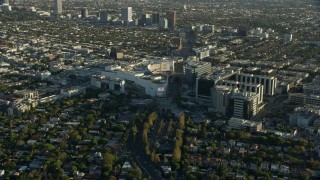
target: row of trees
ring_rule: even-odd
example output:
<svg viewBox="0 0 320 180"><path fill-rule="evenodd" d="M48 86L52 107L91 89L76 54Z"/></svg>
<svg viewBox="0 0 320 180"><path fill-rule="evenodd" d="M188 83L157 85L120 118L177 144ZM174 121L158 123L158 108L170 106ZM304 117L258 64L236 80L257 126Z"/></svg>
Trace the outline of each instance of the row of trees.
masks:
<svg viewBox="0 0 320 180"><path fill-rule="evenodd" d="M152 112L148 117L147 122L145 122L143 126L142 141L144 143L145 147L145 151L147 155L150 155L150 149L148 139L148 134L150 131L150 129L154 124L157 120L158 118L158 114L156 112Z"/></svg>
<svg viewBox="0 0 320 180"><path fill-rule="evenodd" d="M183 144L183 131L185 128L185 115L182 111L180 114L179 123L179 127L176 131L175 142L175 146L172 154L172 158L173 168L175 169L179 169L180 167L179 162L180 164L181 158L181 148Z"/></svg>

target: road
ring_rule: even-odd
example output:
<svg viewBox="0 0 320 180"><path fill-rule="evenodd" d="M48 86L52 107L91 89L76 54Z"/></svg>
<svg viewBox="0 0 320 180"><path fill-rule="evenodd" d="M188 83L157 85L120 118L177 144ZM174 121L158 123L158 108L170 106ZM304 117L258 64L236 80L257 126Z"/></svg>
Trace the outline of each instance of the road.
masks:
<svg viewBox="0 0 320 180"><path fill-rule="evenodd" d="M155 180L162 179L160 171L158 171L149 158L145 153L145 147L142 141L142 131L139 131L136 135L135 141L132 134L131 133L128 139L126 147L128 151L130 151L135 158L138 164L147 176L151 179Z"/></svg>
<svg viewBox="0 0 320 180"><path fill-rule="evenodd" d="M126 149L127 150L134 156L136 161L145 174L147 175L149 179L158 180L162 180L161 172L158 170L156 168L149 158L150 157L145 154L145 147L142 141L142 129L140 129L136 135L135 140L134 139L132 134L130 132L130 135L127 142ZM170 109L173 114L177 117L179 117L180 113L183 110L177 106L173 101L175 101L173 99L177 94L179 90L179 84L178 80L174 80L170 83L169 87L167 97L162 99L158 99L157 105L158 109ZM152 139L150 143L154 143L153 138L158 137L157 134L157 130L159 127L157 124L153 133L149 135L149 139ZM165 126L161 133L161 135L167 134L166 133L166 128L164 128L169 126L167 121ZM150 144L151 148L152 144Z"/></svg>

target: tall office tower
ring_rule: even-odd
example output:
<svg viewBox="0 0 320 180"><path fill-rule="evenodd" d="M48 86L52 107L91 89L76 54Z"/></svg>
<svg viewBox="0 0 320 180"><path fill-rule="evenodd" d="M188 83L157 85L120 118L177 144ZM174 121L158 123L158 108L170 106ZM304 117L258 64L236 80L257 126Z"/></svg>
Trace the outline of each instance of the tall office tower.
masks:
<svg viewBox="0 0 320 180"><path fill-rule="evenodd" d="M107 22L109 19L107 12L108 11L101 11L100 14L100 21L105 22Z"/></svg>
<svg viewBox="0 0 320 180"><path fill-rule="evenodd" d="M81 8L81 18L88 18L88 13L89 15L88 10L87 8L83 8L82 10Z"/></svg>
<svg viewBox="0 0 320 180"><path fill-rule="evenodd" d="M232 97L233 100L231 101L233 105L233 117L245 119L249 119L249 120L256 116L259 110L258 106L258 102L259 96L258 94L250 92L235 92L233 96Z"/></svg>
<svg viewBox="0 0 320 180"><path fill-rule="evenodd" d="M248 28L243 26L240 26L238 29L238 36L242 36L243 37L247 36L248 32Z"/></svg>
<svg viewBox="0 0 320 180"><path fill-rule="evenodd" d="M127 21L132 21L133 19L132 20L132 15L133 11L132 13L132 7L126 7L128 8L123 8L121 11L122 16L122 20L129 22Z"/></svg>
<svg viewBox="0 0 320 180"><path fill-rule="evenodd" d="M54 0L54 13L57 14L62 14L62 0Z"/></svg>
<svg viewBox="0 0 320 180"><path fill-rule="evenodd" d="M160 20L160 16L159 13L153 13L152 16L152 24L159 24Z"/></svg>
<svg viewBox="0 0 320 180"><path fill-rule="evenodd" d="M285 34L284 37L284 43L288 43L292 41L292 34Z"/></svg>
<svg viewBox="0 0 320 180"><path fill-rule="evenodd" d="M9 0L1 0L0 3L1 4L9 6Z"/></svg>
<svg viewBox="0 0 320 180"><path fill-rule="evenodd" d="M168 28L175 28L176 24L176 11L170 11L166 13L168 21Z"/></svg>
<svg viewBox="0 0 320 180"><path fill-rule="evenodd" d="M203 33L214 33L215 27L214 29L214 25L206 25L204 26L203 27Z"/></svg>
<svg viewBox="0 0 320 180"><path fill-rule="evenodd" d="M183 46L183 43L182 38L178 37L174 37L173 39L172 37L171 43L173 46L174 47L178 49L179 50L181 50Z"/></svg>
<svg viewBox="0 0 320 180"><path fill-rule="evenodd" d="M168 28L168 20L166 19L160 19L159 24L161 28L166 29Z"/></svg>
<svg viewBox="0 0 320 180"><path fill-rule="evenodd" d="M191 55L194 53L193 49L195 42L196 44L196 39L197 39L195 31L194 31L191 29L186 29L184 33L183 42L183 44L182 55L186 56Z"/></svg>
<svg viewBox="0 0 320 180"><path fill-rule="evenodd" d="M232 94L232 87L218 85L212 88L211 87L212 100L213 106L217 112L222 113L220 114L226 115L231 107L228 106L230 106L230 102Z"/></svg>
<svg viewBox="0 0 320 180"><path fill-rule="evenodd" d="M0 0L0 5L8 5L9 7L9 0Z"/></svg>
<svg viewBox="0 0 320 180"><path fill-rule="evenodd" d="M145 14L141 14L140 22L140 26L145 26L146 25L147 17L148 19L150 15L148 14L143 13Z"/></svg>

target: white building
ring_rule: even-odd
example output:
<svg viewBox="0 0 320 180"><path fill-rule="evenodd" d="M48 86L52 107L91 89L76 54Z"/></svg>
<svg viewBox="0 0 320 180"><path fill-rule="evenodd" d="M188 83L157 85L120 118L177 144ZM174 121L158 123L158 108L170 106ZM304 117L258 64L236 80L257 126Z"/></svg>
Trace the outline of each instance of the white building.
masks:
<svg viewBox="0 0 320 180"><path fill-rule="evenodd" d="M102 87L106 88L106 89L116 93L116 92L121 93L125 93L125 81L118 78L107 78L104 76L97 75L93 75L91 78L91 86L97 87L98 88L102 88Z"/></svg>
<svg viewBox="0 0 320 180"><path fill-rule="evenodd" d="M68 97L70 97L81 94L85 93L86 89L86 87L78 86L74 86L76 87L71 87L66 89L62 89L60 93L61 93L61 95Z"/></svg>
<svg viewBox="0 0 320 180"><path fill-rule="evenodd" d="M284 43L288 43L292 41L292 39L293 35L291 34L284 34Z"/></svg>
<svg viewBox="0 0 320 180"><path fill-rule="evenodd" d="M44 71L46 72L42 72L38 74L38 77L42 80L48 79L51 75L51 72L49 71Z"/></svg>
<svg viewBox="0 0 320 180"><path fill-rule="evenodd" d="M133 19L132 15L133 13L132 7L127 7L125 8L124 8L121 10L122 18L123 21L128 22L132 21Z"/></svg>
<svg viewBox="0 0 320 180"><path fill-rule="evenodd" d="M273 96L275 94L277 86L277 78L274 76L269 76L257 75L251 74L241 73L236 75L236 80L240 82L241 83L248 83L259 84L263 85L264 89L264 94L267 95Z"/></svg>
<svg viewBox="0 0 320 180"><path fill-rule="evenodd" d="M131 86L136 86L136 91L141 91L147 95L154 97L163 97L167 94L166 93L168 86L168 84L167 77L163 75L145 75L144 72L128 71L126 71L122 69L120 70L108 71L109 67L106 67L106 71L101 71L101 75L106 77L109 78L117 78L121 80L124 80L127 85L128 86L133 85Z"/></svg>
<svg viewBox="0 0 320 180"><path fill-rule="evenodd" d="M38 91L28 90L21 90L19 91L15 91L13 94L16 96L23 98L24 100L33 99L38 99L39 97Z"/></svg>
<svg viewBox="0 0 320 180"><path fill-rule="evenodd" d="M5 172L5 170L1 169L0 172L0 177L3 176L4 176Z"/></svg>
<svg viewBox="0 0 320 180"><path fill-rule="evenodd" d="M12 7L10 5L4 4L0 6L1 11L5 12L12 11Z"/></svg>
<svg viewBox="0 0 320 180"><path fill-rule="evenodd" d="M256 115L259 111L258 103L259 97L259 95L255 93L249 92L234 92L233 97L232 95L233 103L233 116L237 118L250 119L251 119L256 116Z"/></svg>
<svg viewBox="0 0 320 180"><path fill-rule="evenodd" d="M158 61L155 61L151 60L149 65L147 66L148 70L150 70L152 72L174 72L174 65L176 61L172 59L162 59Z"/></svg>
<svg viewBox="0 0 320 180"><path fill-rule="evenodd" d="M238 88L242 90L247 92L251 92L259 94L259 98L258 102L259 104L263 103L263 94L264 90L263 85L259 84L245 83L241 83L237 81L224 80L220 83L223 85L225 85L231 87Z"/></svg>
<svg viewBox="0 0 320 180"><path fill-rule="evenodd" d="M217 112L221 113L221 114L225 115L228 113L228 109L230 105L230 101L232 93L232 88L227 86L214 86L216 87L212 88L212 100L213 106Z"/></svg>
<svg viewBox="0 0 320 180"><path fill-rule="evenodd" d="M309 84L303 84L303 92L309 94L320 95L320 85L318 84L311 83Z"/></svg>
<svg viewBox="0 0 320 180"><path fill-rule="evenodd" d="M169 28L168 27L168 20L165 18L161 18L160 21L159 26L160 24L160 28L165 29Z"/></svg>
<svg viewBox="0 0 320 180"><path fill-rule="evenodd" d="M289 93L289 101L290 103L301 104L313 105L320 106L320 96L318 95L309 94L297 93Z"/></svg>
<svg viewBox="0 0 320 180"><path fill-rule="evenodd" d="M201 60L205 58L210 56L210 50L206 48L201 48L193 50L196 52L196 55L199 60Z"/></svg>
<svg viewBox="0 0 320 180"><path fill-rule="evenodd" d="M54 0L54 13L59 15L62 14L62 0Z"/></svg>
<svg viewBox="0 0 320 180"><path fill-rule="evenodd" d="M259 27L255 29L254 30L254 34L257 35L261 35L263 33L263 29Z"/></svg>
<svg viewBox="0 0 320 180"><path fill-rule="evenodd" d="M228 120L228 129L244 130L251 131L261 131L262 129L262 122L251 121L240 118L238 118L232 117L232 118Z"/></svg>
<svg viewBox="0 0 320 180"><path fill-rule="evenodd" d="M203 30L205 33L214 33L215 27L214 25L206 25L208 24L204 25Z"/></svg>
<svg viewBox="0 0 320 180"><path fill-rule="evenodd" d="M292 114L291 113L289 117L290 119L290 124L299 127L307 127L311 126L314 121L318 116L320 113L319 107L314 108L310 106L306 106L304 107L300 107L296 108Z"/></svg>

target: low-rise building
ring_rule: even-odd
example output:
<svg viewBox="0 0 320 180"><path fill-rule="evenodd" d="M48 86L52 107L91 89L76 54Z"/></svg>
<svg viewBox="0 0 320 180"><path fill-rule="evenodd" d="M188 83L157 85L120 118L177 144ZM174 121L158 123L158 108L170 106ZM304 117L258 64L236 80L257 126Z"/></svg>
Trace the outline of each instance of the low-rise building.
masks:
<svg viewBox="0 0 320 180"><path fill-rule="evenodd" d="M257 131L261 131L262 129L262 122L251 121L239 118L232 117L232 118L228 120L228 129L245 130L253 132Z"/></svg>
<svg viewBox="0 0 320 180"><path fill-rule="evenodd" d="M301 127L306 127L311 126L320 113L319 107L317 106L306 106L302 107L299 107L294 110L294 112L289 115L290 120L290 124L294 126Z"/></svg>

